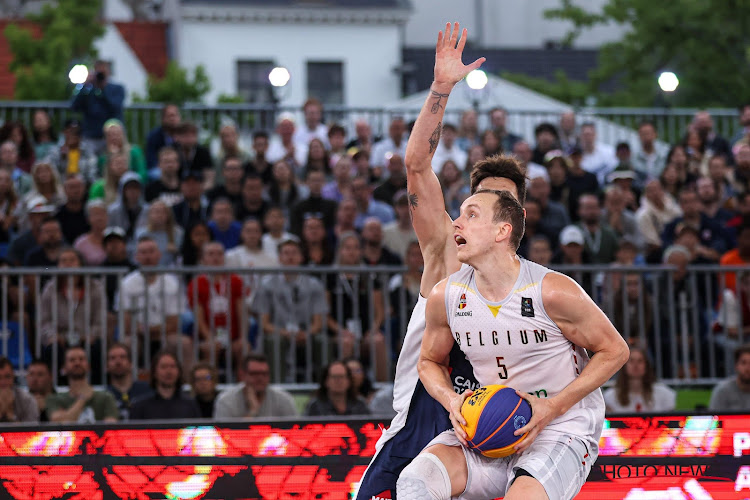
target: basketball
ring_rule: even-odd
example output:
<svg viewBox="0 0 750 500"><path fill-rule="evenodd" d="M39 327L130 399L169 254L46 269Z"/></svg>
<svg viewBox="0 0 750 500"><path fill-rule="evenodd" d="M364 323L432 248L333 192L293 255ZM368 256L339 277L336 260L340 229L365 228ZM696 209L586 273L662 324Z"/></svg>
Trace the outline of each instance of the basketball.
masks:
<svg viewBox="0 0 750 500"><path fill-rule="evenodd" d="M468 398L463 402L461 413L467 423L463 428L467 435L467 440L470 449L491 458L498 458L508 456L514 453L514 446L525 438L528 433L515 437L514 432L527 424L531 418L532 412L531 408L527 401L517 395L514 389L503 385L487 385L479 388Z"/></svg>

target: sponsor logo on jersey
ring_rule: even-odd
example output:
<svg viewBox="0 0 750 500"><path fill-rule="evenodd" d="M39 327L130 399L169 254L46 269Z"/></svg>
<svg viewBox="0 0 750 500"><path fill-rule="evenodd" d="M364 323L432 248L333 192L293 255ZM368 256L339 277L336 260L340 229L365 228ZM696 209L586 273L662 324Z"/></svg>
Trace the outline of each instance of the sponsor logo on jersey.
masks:
<svg viewBox="0 0 750 500"><path fill-rule="evenodd" d="M458 310L455 314L456 317L467 316L472 316L472 311L468 310L464 310L467 306L467 302L465 293L460 296L458 306Z"/></svg>
<svg viewBox="0 0 750 500"><path fill-rule="evenodd" d="M522 317L535 317L532 298L522 297L521 302L521 313Z"/></svg>

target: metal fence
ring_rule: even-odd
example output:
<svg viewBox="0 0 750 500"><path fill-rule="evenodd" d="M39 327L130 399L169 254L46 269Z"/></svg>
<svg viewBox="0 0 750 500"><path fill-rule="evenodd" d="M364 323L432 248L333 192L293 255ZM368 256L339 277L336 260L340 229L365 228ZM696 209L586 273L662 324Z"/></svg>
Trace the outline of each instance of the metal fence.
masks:
<svg viewBox="0 0 750 500"><path fill-rule="evenodd" d="M133 374L142 378L150 371L150 360L155 350L165 347L176 349L178 358L187 365L202 359L218 367L225 383L233 382L237 359L251 351L264 351L271 360L273 382L310 384L316 382L321 367L344 354L362 358L369 371L381 381L391 377L415 298L398 280L406 269L392 267L284 268L288 280L280 281L280 268L151 268L146 273L162 278L155 288L123 291L120 286L128 271L124 268L100 268L44 271L18 268L0 270L1 326L0 352L10 358L21 373L32 357L49 360L57 383L65 346L81 342L90 357L95 383L106 383L106 349L112 342L126 338L134 354ZM557 269L577 280L613 322L623 337L648 349L658 378L675 385L712 384L733 372L733 348L747 341L750 330L750 267L691 266L687 270L661 266L623 267L601 266L561 267ZM242 281L241 293L226 286L187 287L189 282L218 275L236 274ZM293 297L291 304L268 298L282 293L287 283L291 294L325 294L324 308L301 306L305 300ZM102 281L113 277L120 289L117 308L108 303ZM264 298L270 319L265 329L257 307ZM76 301L66 294L77 282L86 292ZM309 333L314 312L322 314L319 332ZM204 306L212 312L204 314L206 330L202 331L198 322ZM313 286L297 280L297 276L314 277ZM221 304L229 308L221 321ZM137 300L127 303L126 292ZM167 319L169 307L175 318ZM230 312L237 305L236 319Z"/></svg>
<svg viewBox="0 0 750 500"><path fill-rule="evenodd" d="M607 108L585 107L574 110L579 114L579 121L598 119L600 140L613 145L619 141L629 141L640 122L647 119L654 121L660 134L660 139L669 143L680 142L697 109L689 108ZM292 113L299 123L303 123L303 114L299 108L282 107L265 104L218 104L214 105L186 104L182 108L183 117L196 122L201 128L203 142L215 135L222 123L232 120L245 134L260 129L273 130L275 116L281 112ZM390 120L397 115L409 121L416 119L420 109L378 108L359 108L340 106L326 106L324 120L328 123L340 122L353 136L355 120L364 119L368 121L377 135L386 136ZM0 103L0 122L18 119L29 125L34 111L39 108L45 109L51 114L52 120L58 130L65 119L74 115L68 102L31 102L9 101ZM160 125L161 104L147 103L133 103L125 110L125 119L128 136L132 143L143 144L149 131ZM538 123L556 119L558 115L546 111L534 110L510 110L508 118L509 125L513 130L528 134ZM714 119L716 132L730 138L740 128L736 109L708 109ZM448 109L445 122L459 123L461 110ZM613 126L603 126L605 121Z"/></svg>

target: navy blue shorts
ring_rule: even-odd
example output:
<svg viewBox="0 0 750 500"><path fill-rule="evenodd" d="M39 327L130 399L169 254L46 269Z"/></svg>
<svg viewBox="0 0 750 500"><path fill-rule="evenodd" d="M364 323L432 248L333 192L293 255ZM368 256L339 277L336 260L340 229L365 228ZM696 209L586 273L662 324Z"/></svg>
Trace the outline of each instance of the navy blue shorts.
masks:
<svg viewBox="0 0 750 500"><path fill-rule="evenodd" d="M398 447L394 445L396 440L392 439L385 443L380 451L371 463L363 477L361 482L356 500L383 500L396 498L396 482L400 473L413 459L413 457L402 457L393 455L393 450Z"/></svg>

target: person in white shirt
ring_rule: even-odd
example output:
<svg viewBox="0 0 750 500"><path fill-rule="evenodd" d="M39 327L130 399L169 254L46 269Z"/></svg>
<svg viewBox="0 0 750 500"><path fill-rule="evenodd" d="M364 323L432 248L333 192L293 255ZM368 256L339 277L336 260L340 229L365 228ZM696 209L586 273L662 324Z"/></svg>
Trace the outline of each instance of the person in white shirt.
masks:
<svg viewBox="0 0 750 500"><path fill-rule="evenodd" d="M227 251L225 255L225 263L227 267L247 268L258 267L274 267L278 265L278 260L275 253L273 254L267 252L263 249L261 241L262 237L262 227L260 221L254 218L249 218L243 222L240 236L242 244ZM241 274L243 280L252 292L256 290L262 276L256 272L251 274Z"/></svg>
<svg viewBox="0 0 750 500"><path fill-rule="evenodd" d="M457 135L457 130L455 126L451 124L444 124L442 128L443 132L432 159L432 166L433 170L437 175L442 170L443 166L448 160L452 160L458 167L461 171L465 168L467 161L467 153L460 148L456 143Z"/></svg>
<svg viewBox="0 0 750 500"><path fill-rule="evenodd" d="M629 360L618 374L615 386L604 391L604 397L607 413L650 413L674 411L676 404L676 392L664 384L656 382L652 364L645 349L637 346L631 346Z"/></svg>
<svg viewBox="0 0 750 500"><path fill-rule="evenodd" d="M640 124L638 129L639 139L639 145L635 148L631 160L634 170L641 173L650 178L658 178L664 169L666 164L667 152L656 143L658 136L654 122L645 121Z"/></svg>
<svg viewBox="0 0 750 500"><path fill-rule="evenodd" d="M588 122L581 125L580 137L580 141L583 152L582 166L587 172L595 173L601 186L606 184L607 175L613 171L619 163L616 156L613 146L597 142L595 123Z"/></svg>
<svg viewBox="0 0 750 500"><path fill-rule="evenodd" d="M283 241L289 239L299 240L298 238L285 230L287 223L282 209L277 206L272 206L266 213L264 219L264 224L268 232L262 236L261 243L263 251L277 259L278 259L278 245Z"/></svg>
<svg viewBox="0 0 750 500"><path fill-rule="evenodd" d="M324 144L327 150L330 146L328 136L328 128L322 123L323 105L318 99L310 98L303 105L303 109L305 124L295 130L293 138L296 149L307 149L312 139L316 138L321 140Z"/></svg>
<svg viewBox="0 0 750 500"><path fill-rule="evenodd" d="M406 132L406 124L403 118L397 117L391 121L389 128L389 137L378 142L373 146L370 158L370 162L373 168L382 170L386 164L386 160L393 154L397 154L403 158L405 158L407 141Z"/></svg>
<svg viewBox="0 0 750 500"><path fill-rule="evenodd" d="M294 116L289 113L282 113L277 120L276 134L271 137L265 157L268 163L273 164L281 160L285 160L291 165L294 172L306 164L308 153L308 148L299 144L294 140L295 128Z"/></svg>

